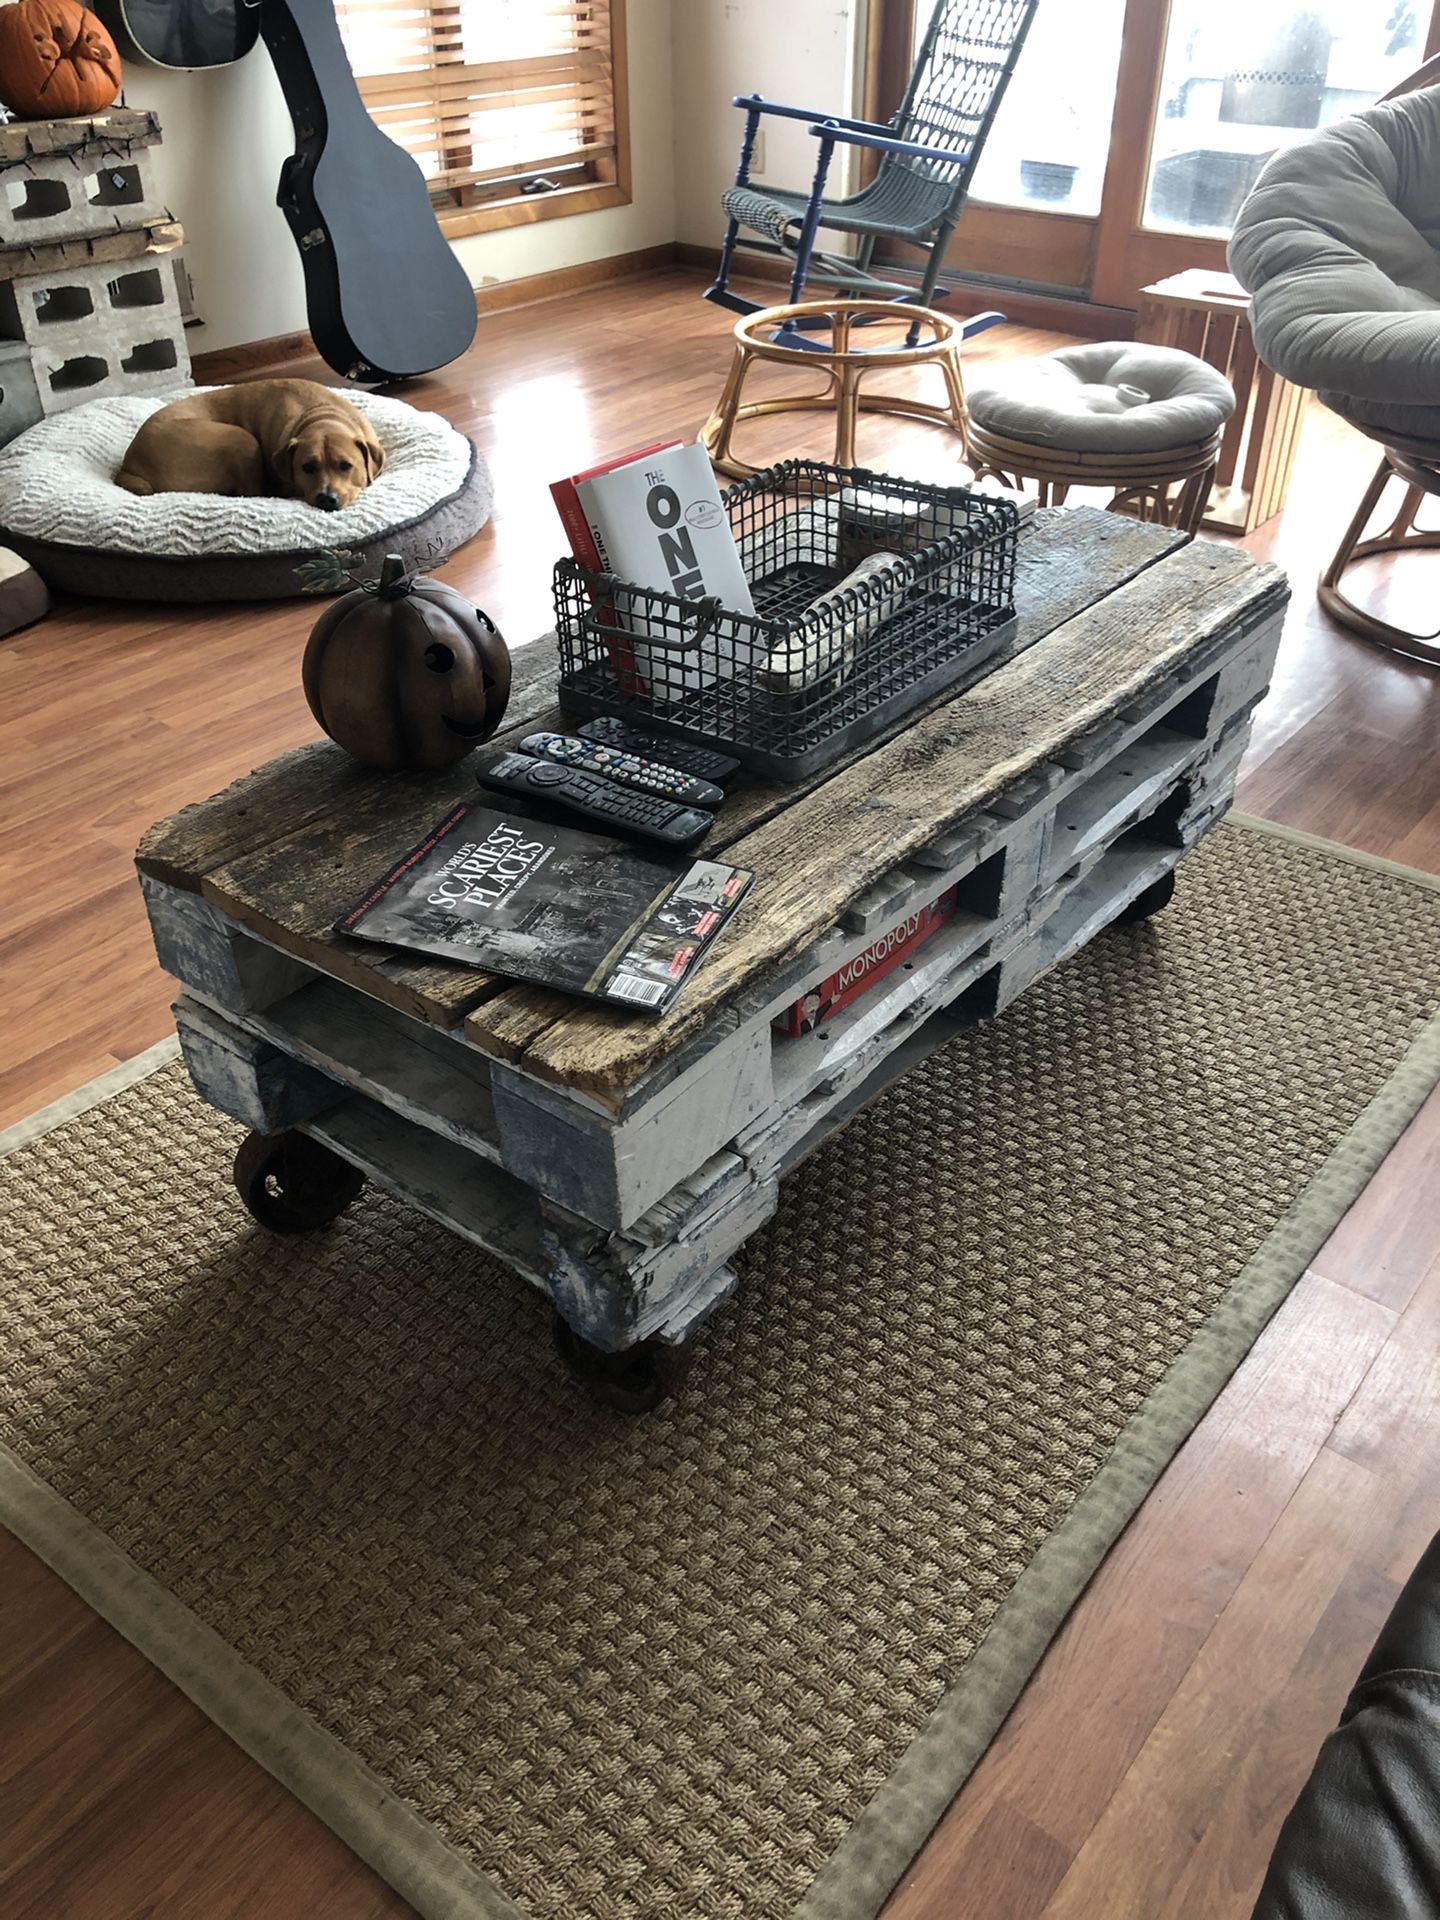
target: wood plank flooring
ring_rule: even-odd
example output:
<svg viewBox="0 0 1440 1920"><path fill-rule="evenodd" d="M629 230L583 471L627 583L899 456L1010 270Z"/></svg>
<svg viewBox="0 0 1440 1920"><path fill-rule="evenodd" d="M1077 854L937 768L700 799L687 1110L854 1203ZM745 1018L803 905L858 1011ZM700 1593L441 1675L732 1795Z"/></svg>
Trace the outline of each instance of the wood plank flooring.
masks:
<svg viewBox="0 0 1440 1920"><path fill-rule="evenodd" d="M890 1902L890 1920L1246 1920L1277 1827L1408 1569L1440 1521L1434 1352L1440 1329L1440 1095L1417 1118L1110 1555L979 1768ZM0 1126L32 1110L169 1032L170 985L154 966L129 856L151 820L313 735L297 669L311 615L302 605L202 610L71 602L33 631L0 643L1 1001ZM0 1570L0 1917L16 1920L387 1920L410 1910L26 1551L5 1540ZM441 575L474 596L517 644L548 626L548 569L558 545L545 483L559 470L665 432L693 435L718 391L727 359L727 320L698 299L699 279L676 271L484 321L472 354L406 396L444 411L481 444L496 476L496 518ZM1245 543L1292 570L1295 592L1274 689L1260 715L1240 794L1248 809L1432 871L1440 870L1440 674L1395 660L1332 627L1316 609L1312 582L1374 463L1369 445L1316 407L1309 415L1288 511ZM953 451L929 428L869 418L862 427L862 458L920 475L952 472ZM1393 617L1435 598L1435 562L1376 563L1376 592ZM968 366L1058 345L1058 338L1007 327L974 342ZM752 457L824 450L823 425L801 450L793 423L751 428Z"/></svg>

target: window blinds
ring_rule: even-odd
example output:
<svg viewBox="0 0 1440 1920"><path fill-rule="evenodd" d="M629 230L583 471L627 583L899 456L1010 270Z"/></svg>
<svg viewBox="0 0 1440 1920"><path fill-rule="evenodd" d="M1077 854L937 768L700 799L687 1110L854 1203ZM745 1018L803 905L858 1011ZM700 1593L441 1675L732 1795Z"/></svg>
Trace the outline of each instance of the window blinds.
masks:
<svg viewBox="0 0 1440 1920"><path fill-rule="evenodd" d="M566 184L615 178L617 141L611 8L624 0L412 0L337 0L337 13L364 101L379 127L415 157L436 193L464 202L540 174Z"/></svg>

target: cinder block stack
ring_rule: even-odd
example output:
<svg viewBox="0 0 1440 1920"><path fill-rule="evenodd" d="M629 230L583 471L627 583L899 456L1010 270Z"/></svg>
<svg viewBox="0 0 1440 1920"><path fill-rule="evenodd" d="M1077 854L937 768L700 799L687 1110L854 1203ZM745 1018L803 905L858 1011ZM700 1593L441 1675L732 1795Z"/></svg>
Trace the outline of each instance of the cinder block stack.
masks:
<svg viewBox="0 0 1440 1920"><path fill-rule="evenodd" d="M159 122L152 113L116 106L92 117L0 124L0 445L37 420L93 398L173 390L191 380L176 270L182 260L183 231L160 201L152 178L151 151L161 140Z"/></svg>

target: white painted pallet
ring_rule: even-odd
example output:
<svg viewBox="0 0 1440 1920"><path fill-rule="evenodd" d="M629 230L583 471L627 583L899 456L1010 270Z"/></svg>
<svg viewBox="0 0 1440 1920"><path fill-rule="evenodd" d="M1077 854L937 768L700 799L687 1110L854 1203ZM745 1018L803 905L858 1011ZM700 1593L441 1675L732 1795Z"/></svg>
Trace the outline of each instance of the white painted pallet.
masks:
<svg viewBox="0 0 1440 1920"><path fill-rule="evenodd" d="M203 898L147 876L143 881L160 959L185 988L175 1012L189 1070L205 1098L257 1132L297 1127L330 1145L380 1184L500 1258L552 1297L567 1321L595 1346L614 1351L649 1337L679 1342L733 1287L732 1255L774 1210L781 1175L964 1023L999 1014L1021 990L1083 945L1171 869L1228 808L1253 709L1267 688L1281 625L1272 601L1167 680L870 885L802 956L775 970L622 1094L607 1098L557 1086L483 1053L458 1028L446 1031L395 1010L244 931ZM818 1033L788 1036L771 1026L775 1014L953 884L960 890L958 912L905 963Z"/></svg>

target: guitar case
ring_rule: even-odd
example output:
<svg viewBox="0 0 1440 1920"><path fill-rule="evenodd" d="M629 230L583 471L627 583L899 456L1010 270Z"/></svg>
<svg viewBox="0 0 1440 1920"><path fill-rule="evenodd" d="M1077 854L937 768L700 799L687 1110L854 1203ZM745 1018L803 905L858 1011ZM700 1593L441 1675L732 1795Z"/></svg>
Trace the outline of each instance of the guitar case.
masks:
<svg viewBox="0 0 1440 1920"><path fill-rule="evenodd" d="M262 0L260 26L294 124L297 148L283 165L277 199L301 252L311 333L321 355L336 372L364 384L377 384L409 378L447 365L470 347L476 328L476 302L467 275L439 230L426 182L417 163L374 124L360 98L331 0Z"/></svg>
<svg viewBox="0 0 1440 1920"><path fill-rule="evenodd" d="M95 0L95 10L127 55L161 68L189 71L204 70L235 63L251 51L259 35L259 0Z"/></svg>

